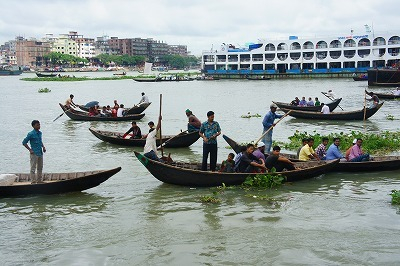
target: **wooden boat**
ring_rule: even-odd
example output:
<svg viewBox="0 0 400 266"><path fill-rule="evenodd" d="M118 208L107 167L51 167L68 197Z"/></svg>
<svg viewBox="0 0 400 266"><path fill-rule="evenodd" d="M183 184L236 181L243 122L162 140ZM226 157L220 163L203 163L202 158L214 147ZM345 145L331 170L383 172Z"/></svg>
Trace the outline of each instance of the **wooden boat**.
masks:
<svg viewBox="0 0 400 266"><path fill-rule="evenodd" d="M360 74L362 75L354 75L353 78L354 81L367 81L368 79L368 75L364 74Z"/></svg>
<svg viewBox="0 0 400 266"><path fill-rule="evenodd" d="M236 153L242 152L241 151L241 149L242 145L241 145L232 139L227 136L223 134L223 137L224 139L234 151ZM292 161L299 161L296 154L289 154L279 153L283 156L291 160ZM266 154L264 155L268 156L268 154Z"/></svg>
<svg viewBox="0 0 400 266"><path fill-rule="evenodd" d="M142 103L134 106L130 108L125 110L125 114L127 115L138 114L142 113L151 103L151 102L147 103ZM78 105L78 108L82 110L83 111L87 112L89 111L89 107L87 107L84 105Z"/></svg>
<svg viewBox="0 0 400 266"><path fill-rule="evenodd" d="M144 147L145 145L146 139L136 139L122 138L124 133L97 130L91 127L89 129L91 133L101 140L110 143L119 145L128 146ZM163 136L162 143L165 143L165 147L169 148L188 147L198 140L200 136L197 131L188 133L186 131L174 136ZM157 146L160 146L160 141L161 140L157 139Z"/></svg>
<svg viewBox="0 0 400 266"><path fill-rule="evenodd" d="M135 81L138 82L154 82L158 81L159 78L157 77L137 77L132 79Z"/></svg>
<svg viewBox="0 0 400 266"><path fill-rule="evenodd" d="M23 71L22 71L20 67L19 68L13 67L4 66L0 66L0 76L6 76L17 75L21 75Z"/></svg>
<svg viewBox="0 0 400 266"><path fill-rule="evenodd" d="M117 76L125 76L126 74L126 72L122 72L124 73L115 73L112 75Z"/></svg>
<svg viewBox="0 0 400 266"><path fill-rule="evenodd" d="M86 112L76 110L72 108L68 109L63 105L64 104L59 103L60 106L66 115L73 120L82 121L127 121L138 120L142 119L145 115L144 113L140 114L136 114L126 115L122 117L113 117L95 116L91 116Z"/></svg>
<svg viewBox="0 0 400 266"><path fill-rule="evenodd" d="M37 77L55 77L58 75L55 73L44 73L36 72Z"/></svg>
<svg viewBox="0 0 400 266"><path fill-rule="evenodd" d="M380 99L400 99L400 95L396 95L387 93L381 93L371 92L365 91L367 95L371 94L375 94Z"/></svg>
<svg viewBox="0 0 400 266"><path fill-rule="evenodd" d="M333 112L328 114L324 114L320 112L303 111L297 110L290 110L292 111L288 114L293 117L306 119L323 120L364 120L364 109L355 111L339 112ZM365 119L367 119L376 113L380 109L384 102L377 104L377 106L373 108L366 108ZM281 108L282 112L289 113L290 109Z"/></svg>
<svg viewBox="0 0 400 266"><path fill-rule="evenodd" d="M256 173L236 173L201 171L201 163L193 163L179 162L165 163L152 160L135 151L135 155L153 176L162 182L177 185L195 187L205 187L220 186L224 184L228 186L233 185L240 185L245 181L247 177L256 175ZM276 174L281 174L286 177L286 181L291 182L312 178L326 173L334 168L339 162L339 160L335 160L331 161L298 162L294 164L300 169L289 171L280 172Z"/></svg>
<svg viewBox="0 0 400 266"><path fill-rule="evenodd" d="M368 71L367 69L368 75L368 85L371 86L386 86L390 87L395 86L400 86L400 69L369 69Z"/></svg>
<svg viewBox="0 0 400 266"><path fill-rule="evenodd" d="M364 172L379 171L400 170L400 156L374 156L370 157L370 161L358 162L352 162L342 161L337 165L335 167L333 171L342 172Z"/></svg>
<svg viewBox="0 0 400 266"><path fill-rule="evenodd" d="M283 108L292 110L311 111L321 111L322 106L301 106L291 105L290 103L276 102L272 101L280 108ZM331 102L326 104L328 106L329 106L331 112L338 106L342 99L343 98L337 98L339 99L335 99Z"/></svg>
<svg viewBox="0 0 400 266"><path fill-rule="evenodd" d="M38 184L31 184L29 172L28 174L17 174L17 179L11 186L0 186L0 197L21 196L35 194L55 194L86 190L97 186L102 183L121 170L121 166L115 169L95 171L67 173L44 173L43 176L44 183Z"/></svg>

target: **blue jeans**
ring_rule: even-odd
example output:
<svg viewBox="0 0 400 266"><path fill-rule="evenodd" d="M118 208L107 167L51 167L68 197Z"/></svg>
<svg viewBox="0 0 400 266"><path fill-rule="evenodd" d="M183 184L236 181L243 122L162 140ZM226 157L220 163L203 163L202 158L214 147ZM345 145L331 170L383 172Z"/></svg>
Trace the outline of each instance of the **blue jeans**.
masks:
<svg viewBox="0 0 400 266"><path fill-rule="evenodd" d="M270 153L272 145L272 136L273 130L271 130L263 137L262 141L264 142L265 146L265 151L266 153ZM264 129L263 134L265 131Z"/></svg>
<svg viewBox="0 0 400 266"><path fill-rule="evenodd" d="M350 162L356 162L369 161L369 159L370 155L368 154L364 154L362 155L361 155L350 160Z"/></svg>

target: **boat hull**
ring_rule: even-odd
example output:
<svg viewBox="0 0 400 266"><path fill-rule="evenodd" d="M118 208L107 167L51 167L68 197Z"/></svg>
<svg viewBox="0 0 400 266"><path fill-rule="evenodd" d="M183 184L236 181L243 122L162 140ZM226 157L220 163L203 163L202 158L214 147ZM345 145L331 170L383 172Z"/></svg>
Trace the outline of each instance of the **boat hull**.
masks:
<svg viewBox="0 0 400 266"><path fill-rule="evenodd" d="M167 164L149 159L135 151L135 155L153 176L162 182L175 185L194 187L209 187L225 185L227 186L234 185L239 185L243 183L248 176L254 176L258 174L254 173L234 173L203 171L199 170L202 164L177 163ZM296 166L305 167L311 164L314 166L298 170L288 171L278 173L286 177L286 182L293 182L312 178L326 173L333 169L340 160L336 160L332 161L327 161L296 163Z"/></svg>
<svg viewBox="0 0 400 266"><path fill-rule="evenodd" d="M278 102L272 102L275 103L279 108L283 108L293 110L309 111L313 111L318 112L316 111L321 111L322 106L298 106L292 105L288 103ZM329 107L331 112L336 109L336 108L339 104L341 102L342 98L338 98L329 103L325 104Z"/></svg>
<svg viewBox="0 0 400 266"><path fill-rule="evenodd" d="M366 91L367 94L374 94L380 99L388 99L386 100L393 99L400 99L400 95L396 95L383 93L370 92Z"/></svg>
<svg viewBox="0 0 400 266"><path fill-rule="evenodd" d="M90 132L98 138L103 141L113 144L124 146L144 147L147 139L136 139L122 138L123 133L112 132L108 131L102 131L91 128L89 128ZM198 140L200 136L198 132L193 132L189 133L183 132L175 136L164 136L161 143L165 143L165 148L171 148L188 147L194 143ZM158 138L156 142L157 146L162 145Z"/></svg>
<svg viewBox="0 0 400 266"><path fill-rule="evenodd" d="M292 117L305 119L322 120L364 120L364 109L358 110L359 111L341 112L335 112L327 114L324 114L320 112L300 111L281 108L283 112L287 113L291 111L288 115L292 116ZM383 104L383 102L376 107L371 109L367 108L365 112L365 119L369 118L373 115L380 109Z"/></svg>
<svg viewBox="0 0 400 266"><path fill-rule="evenodd" d="M87 190L88 189L95 187L99 185L121 170L121 166L110 170L86 172L55 174L43 174L43 180L46 182L39 184L30 184L29 174L17 174L19 177L19 181L9 186L0 186L0 197L9 197L30 195L39 194L56 194ZM52 178L68 178L69 175L73 178L62 180L55 180ZM25 179L21 179L25 177Z"/></svg>
<svg viewBox="0 0 400 266"><path fill-rule="evenodd" d="M368 70L368 85L371 86L386 86L390 87L395 86L400 86L400 70L396 69L372 69Z"/></svg>

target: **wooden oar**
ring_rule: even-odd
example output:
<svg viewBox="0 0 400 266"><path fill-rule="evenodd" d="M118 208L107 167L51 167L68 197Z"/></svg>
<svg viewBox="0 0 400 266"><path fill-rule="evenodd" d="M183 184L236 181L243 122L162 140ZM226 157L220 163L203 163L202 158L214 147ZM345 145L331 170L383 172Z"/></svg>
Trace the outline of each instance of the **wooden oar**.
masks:
<svg viewBox="0 0 400 266"><path fill-rule="evenodd" d="M326 94L325 92L321 92L323 95L332 101L336 100L335 99L327 95ZM338 107L343 111L345 110L338 104Z"/></svg>
<svg viewBox="0 0 400 266"><path fill-rule="evenodd" d="M363 116L364 125L365 127L366 115L366 94L367 94L365 90L364 99L364 118Z"/></svg>
<svg viewBox="0 0 400 266"><path fill-rule="evenodd" d="M291 110L289 110L286 114L281 117L276 123L274 123L275 125L273 125L261 135L261 136L255 143L256 146L257 144L269 131L273 129L273 127L277 124L282 120L293 111Z"/></svg>
<svg viewBox="0 0 400 266"><path fill-rule="evenodd" d="M163 146L162 141L162 134L161 127L162 123L161 125L161 120L159 120L160 126L159 130L160 132L160 144L161 148ZM160 94L160 102L159 117L161 117L162 113L162 94ZM163 158L163 149L161 149L161 154Z"/></svg>
<svg viewBox="0 0 400 266"><path fill-rule="evenodd" d="M57 117L52 121L54 122L64 114L66 112L61 113L58 117Z"/></svg>
<svg viewBox="0 0 400 266"><path fill-rule="evenodd" d="M188 131L189 130L187 130L180 132L180 133L170 138L163 143L158 146L157 149L161 149L162 148L168 143L175 138L179 136L180 136Z"/></svg>

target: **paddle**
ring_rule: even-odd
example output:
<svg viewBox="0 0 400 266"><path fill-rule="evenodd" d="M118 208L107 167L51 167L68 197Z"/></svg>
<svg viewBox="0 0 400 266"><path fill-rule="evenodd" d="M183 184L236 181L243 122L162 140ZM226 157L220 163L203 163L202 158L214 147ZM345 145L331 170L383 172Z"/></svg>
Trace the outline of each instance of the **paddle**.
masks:
<svg viewBox="0 0 400 266"><path fill-rule="evenodd" d="M322 94L332 101L333 101L335 100L336 99L330 96L326 95L326 92L321 92ZM338 106L343 112L344 110L339 104Z"/></svg>
<svg viewBox="0 0 400 266"><path fill-rule="evenodd" d="M163 147L162 138L161 124L161 120L159 120L160 126L159 125L160 137L160 146ZM161 117L162 113L162 94L160 94L160 102L159 117ZM162 157L164 156L163 153L163 149L161 149L161 153Z"/></svg>
<svg viewBox="0 0 400 266"><path fill-rule="evenodd" d="M365 90L364 99L364 118L363 116L364 125L365 127L366 113L366 96L367 92Z"/></svg>
<svg viewBox="0 0 400 266"><path fill-rule="evenodd" d="M278 121L267 130L263 133L259 139L255 142L255 144L256 146L258 142L271 130L272 130L274 126L275 126L288 115L293 111L291 110L289 110L286 114L281 117Z"/></svg>
<svg viewBox="0 0 400 266"><path fill-rule="evenodd" d="M187 130L180 132L180 133L170 138L163 143L157 147L157 149L161 149L168 143L175 138L179 136L180 136L188 131L189 130Z"/></svg>
<svg viewBox="0 0 400 266"><path fill-rule="evenodd" d="M62 113L57 117L52 121L54 122L64 114L64 112Z"/></svg>

